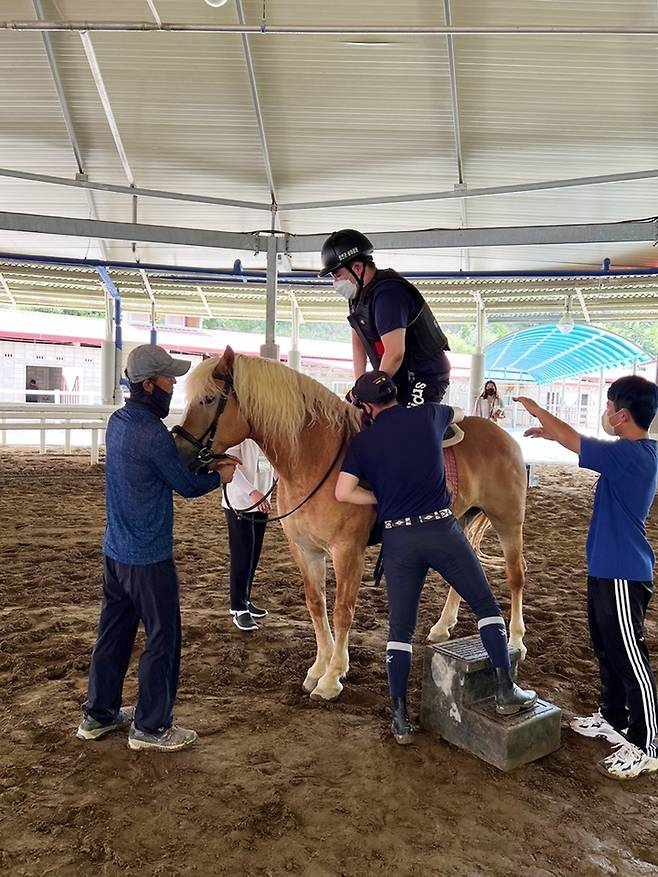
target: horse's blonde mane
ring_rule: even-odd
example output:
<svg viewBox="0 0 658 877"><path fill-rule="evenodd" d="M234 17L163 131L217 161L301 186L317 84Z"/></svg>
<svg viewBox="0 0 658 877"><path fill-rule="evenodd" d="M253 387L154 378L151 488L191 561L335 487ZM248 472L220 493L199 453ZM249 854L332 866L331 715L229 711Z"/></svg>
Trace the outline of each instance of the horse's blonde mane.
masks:
<svg viewBox="0 0 658 877"><path fill-rule="evenodd" d="M339 433L346 430L349 437L360 429L360 413L317 381L277 362L266 359L235 354L233 372L235 390L241 411L257 432L279 447L285 447L291 456L297 457L302 429L309 424L323 424ZM215 357L201 362L188 376L185 389L188 402L208 397L216 397L221 387L212 376L221 360Z"/></svg>

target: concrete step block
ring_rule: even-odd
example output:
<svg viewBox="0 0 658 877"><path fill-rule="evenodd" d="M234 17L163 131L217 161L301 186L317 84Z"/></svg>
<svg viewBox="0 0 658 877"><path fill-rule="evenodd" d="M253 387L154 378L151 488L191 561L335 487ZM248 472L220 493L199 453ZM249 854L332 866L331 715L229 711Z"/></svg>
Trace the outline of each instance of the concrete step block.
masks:
<svg viewBox="0 0 658 877"><path fill-rule="evenodd" d="M504 771L508 771L542 757L559 748L561 711L553 705L540 699L532 709L512 716L499 716L494 709L495 677L479 635L427 646L425 654L420 720L422 728L464 749ZM519 650L509 650L514 676L518 665Z"/></svg>

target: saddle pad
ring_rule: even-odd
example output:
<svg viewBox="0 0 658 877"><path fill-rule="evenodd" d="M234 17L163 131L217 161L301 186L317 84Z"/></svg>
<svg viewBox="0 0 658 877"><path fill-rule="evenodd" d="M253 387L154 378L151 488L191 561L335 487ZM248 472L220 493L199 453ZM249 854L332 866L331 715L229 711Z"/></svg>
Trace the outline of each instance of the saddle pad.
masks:
<svg viewBox="0 0 658 877"><path fill-rule="evenodd" d="M453 447L444 448L444 461L446 484L451 500L451 505L453 505L458 492L458 486L459 488L457 465Z"/></svg>

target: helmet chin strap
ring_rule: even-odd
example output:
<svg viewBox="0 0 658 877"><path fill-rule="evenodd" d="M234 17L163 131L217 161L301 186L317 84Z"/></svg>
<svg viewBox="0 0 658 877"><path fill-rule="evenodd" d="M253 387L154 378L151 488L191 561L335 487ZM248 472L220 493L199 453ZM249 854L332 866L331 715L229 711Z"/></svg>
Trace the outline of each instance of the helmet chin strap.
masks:
<svg viewBox="0 0 658 877"><path fill-rule="evenodd" d="M345 266L352 276L353 276L357 283L357 294L361 292L363 288L364 284L364 280L366 269L365 263L364 262L363 275L360 277L356 274L351 265Z"/></svg>

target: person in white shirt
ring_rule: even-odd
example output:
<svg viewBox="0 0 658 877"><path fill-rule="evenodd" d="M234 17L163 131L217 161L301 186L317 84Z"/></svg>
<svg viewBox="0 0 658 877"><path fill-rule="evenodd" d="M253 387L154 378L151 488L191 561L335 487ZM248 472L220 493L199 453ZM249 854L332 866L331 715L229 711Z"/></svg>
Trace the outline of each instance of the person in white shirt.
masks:
<svg viewBox="0 0 658 877"><path fill-rule="evenodd" d="M473 415L496 421L505 417L504 405L501 398L499 397L497 387L494 381L490 380L485 382L483 393L477 399L474 406Z"/></svg>
<svg viewBox="0 0 658 877"><path fill-rule="evenodd" d="M259 629L255 619L262 619L268 614L267 610L257 607L251 600L251 588L261 552L268 516L272 505L266 497L272 485L273 474L268 464L259 454L259 447L250 439L246 439L241 443L227 451L242 461L235 469L233 481L225 486L229 504L223 495L222 502L228 527L230 555L230 610L235 626L244 631L254 631ZM250 508L243 519L235 512Z"/></svg>

